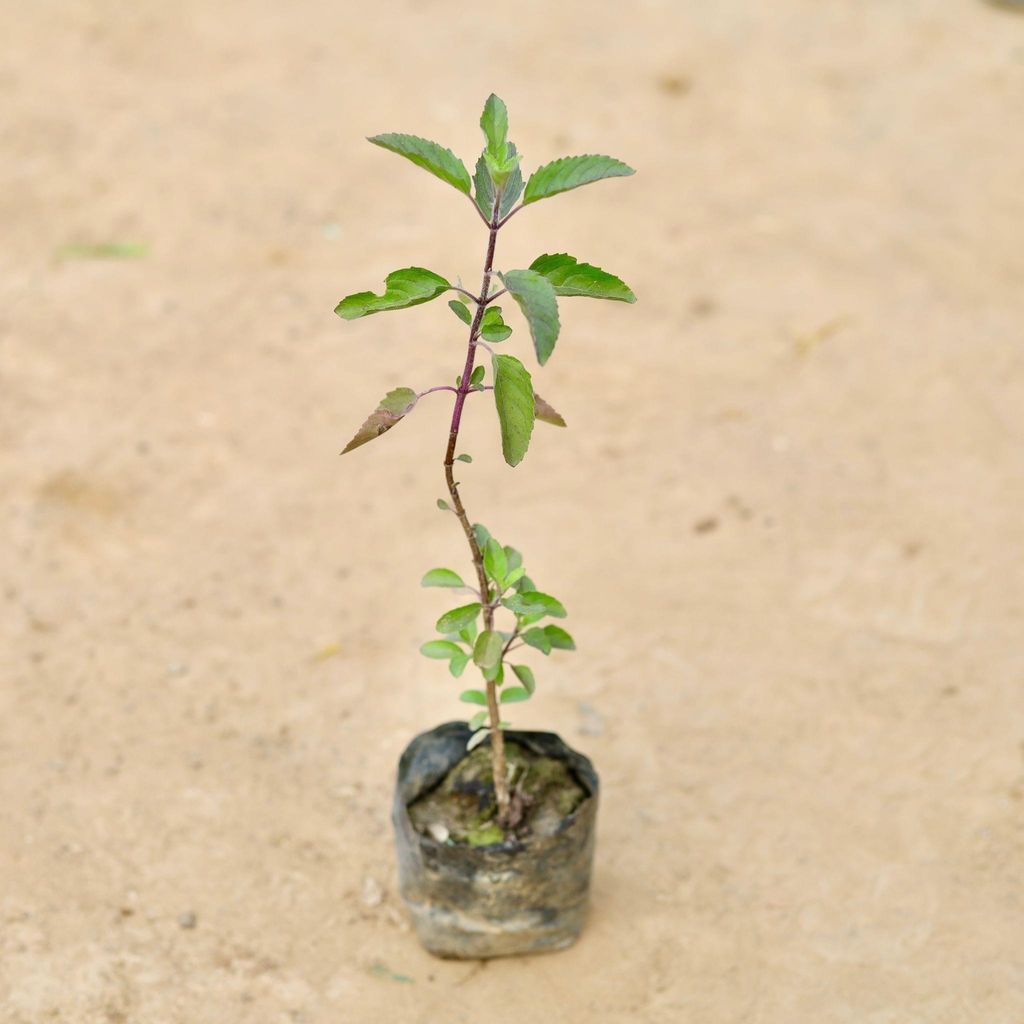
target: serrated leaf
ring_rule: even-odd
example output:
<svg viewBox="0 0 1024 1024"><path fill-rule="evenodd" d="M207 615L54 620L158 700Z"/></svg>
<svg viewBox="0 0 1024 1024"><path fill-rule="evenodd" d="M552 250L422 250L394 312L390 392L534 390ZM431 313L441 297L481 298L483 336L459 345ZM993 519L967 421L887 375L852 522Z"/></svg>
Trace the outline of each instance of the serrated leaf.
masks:
<svg viewBox="0 0 1024 1024"><path fill-rule="evenodd" d="M500 276L504 284L521 309L528 323L538 361L541 365L545 364L555 347L560 327L556 295L553 287L546 277L533 270L522 269L509 271Z"/></svg>
<svg viewBox="0 0 1024 1024"><path fill-rule="evenodd" d="M486 374L486 369L484 365L480 365L475 367L470 379L470 385L475 387L483 382Z"/></svg>
<svg viewBox="0 0 1024 1024"><path fill-rule="evenodd" d="M619 278L592 265L578 262L576 258L566 253L540 255L529 267L546 277L550 282L558 296L581 296L635 303L636 297L630 288Z"/></svg>
<svg viewBox="0 0 1024 1024"><path fill-rule="evenodd" d="M341 300L335 308L335 313L344 319L350 320L380 312L407 308L430 301L450 288L449 282L433 272L420 267L409 267L389 273L385 280L385 291L379 296L369 291L352 294Z"/></svg>
<svg viewBox="0 0 1024 1024"><path fill-rule="evenodd" d="M550 643L552 648L556 649L571 650L576 650L575 642L569 633L560 627L552 624L544 627L544 632Z"/></svg>
<svg viewBox="0 0 1024 1024"><path fill-rule="evenodd" d="M565 427L566 423L563 417L545 400L540 395L535 392L535 419L557 426Z"/></svg>
<svg viewBox="0 0 1024 1024"><path fill-rule="evenodd" d="M436 568L427 572L423 577L421 581L421 586L426 587L461 587L465 585L461 577L452 570L444 568Z"/></svg>
<svg viewBox="0 0 1024 1024"><path fill-rule="evenodd" d="M495 355L492 360L495 402L500 426L503 454L507 464L514 467L521 462L528 448L534 421L534 398L530 374L519 360L509 355Z"/></svg>
<svg viewBox="0 0 1024 1024"><path fill-rule="evenodd" d="M496 667L499 663L504 645L504 641L499 632L492 630L484 630L479 634L474 647L473 656L474 664L483 669L490 669Z"/></svg>
<svg viewBox="0 0 1024 1024"><path fill-rule="evenodd" d="M449 671L453 677L458 678L462 675L470 659L469 653L461 652L457 655L452 657L449 663Z"/></svg>
<svg viewBox="0 0 1024 1024"><path fill-rule="evenodd" d="M507 559L504 549L498 542L491 538L487 543L484 553L484 567L489 577L497 583L502 583L508 570L507 565Z"/></svg>
<svg viewBox="0 0 1024 1024"><path fill-rule="evenodd" d="M508 687L502 689L500 693L500 703L503 704L519 702L527 700L531 695L529 691L523 687Z"/></svg>
<svg viewBox="0 0 1024 1024"><path fill-rule="evenodd" d="M472 320L472 316L465 302L453 299L449 301L448 306L464 324L469 325Z"/></svg>
<svg viewBox="0 0 1024 1024"><path fill-rule="evenodd" d="M401 387L388 392L343 450L342 455L382 435L399 422L417 403L417 393L408 387Z"/></svg>
<svg viewBox="0 0 1024 1024"><path fill-rule="evenodd" d="M587 155L560 158L542 166L533 173L527 183L523 200L524 205L606 178L633 175L635 170L621 161L604 155L587 154Z"/></svg>
<svg viewBox="0 0 1024 1024"><path fill-rule="evenodd" d="M435 640L424 643L420 648L420 652L428 658L441 659L446 659L465 654L462 650L456 643L446 640Z"/></svg>
<svg viewBox="0 0 1024 1024"><path fill-rule="evenodd" d="M535 678L531 668L524 665L512 665L511 668L528 693L532 695L535 690Z"/></svg>
<svg viewBox="0 0 1024 1024"><path fill-rule="evenodd" d="M492 93L486 101L480 120L480 126L486 138L488 151L500 160L505 158L507 149L508 115L506 106L502 100Z"/></svg>
<svg viewBox="0 0 1024 1024"><path fill-rule="evenodd" d="M526 644L539 650L546 655L550 653L552 646L551 641L543 628L535 627L525 631L522 635L522 639Z"/></svg>
<svg viewBox="0 0 1024 1024"><path fill-rule="evenodd" d="M459 697L460 701L480 705L486 706L487 702L486 696L481 690L470 689L462 692Z"/></svg>
<svg viewBox="0 0 1024 1024"><path fill-rule="evenodd" d="M437 631L443 634L451 634L455 633L475 620L479 614L481 609L480 603L474 602L451 610L440 617L436 624Z"/></svg>
<svg viewBox="0 0 1024 1024"><path fill-rule="evenodd" d="M465 194L469 196L471 184L469 173L462 161L448 149L434 142L417 136L398 133L385 133L367 139L372 143L404 157L420 167L428 171Z"/></svg>
<svg viewBox="0 0 1024 1024"><path fill-rule="evenodd" d="M475 731L481 727L487 720L488 716L488 710L483 710L474 714L469 721L468 726L471 731Z"/></svg>

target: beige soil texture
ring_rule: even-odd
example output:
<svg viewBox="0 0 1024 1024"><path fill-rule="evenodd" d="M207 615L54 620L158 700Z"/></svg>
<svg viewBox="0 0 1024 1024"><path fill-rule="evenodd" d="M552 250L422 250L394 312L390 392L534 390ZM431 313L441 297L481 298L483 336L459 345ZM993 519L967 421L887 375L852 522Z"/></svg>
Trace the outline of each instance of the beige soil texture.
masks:
<svg viewBox="0 0 1024 1024"><path fill-rule="evenodd" d="M0 56L0 599L0 1019L5 1024L332 1024L375 1021L714 1024L1019 1024L1024 1018L1024 17L982 1L929 5L918 0L463 4L398 2L6 2ZM506 98L527 168L566 153L611 152L640 172L537 204L508 224L497 263L522 267L540 253L566 251L621 275L640 296L636 306L565 299L560 347L536 380L570 426L539 426L524 464L504 467L489 399L471 402L461 477L470 513L525 552L532 577L566 603L579 652L537 659L537 698L509 710L516 727L553 729L594 758L603 782L592 918L579 944L563 954L485 964L437 962L418 948L398 902L388 814L396 759L412 734L466 712L443 665L418 656L445 596L416 585L427 567L466 564L458 526L435 508L450 399L435 394L386 437L341 459L338 451L389 387L442 384L460 369L464 334L442 302L346 324L331 314L336 300L410 264L476 282L485 241L479 218L453 189L362 138L380 131L415 131L472 158L482 145L475 120L491 89ZM505 350L528 353L522 328Z"/></svg>

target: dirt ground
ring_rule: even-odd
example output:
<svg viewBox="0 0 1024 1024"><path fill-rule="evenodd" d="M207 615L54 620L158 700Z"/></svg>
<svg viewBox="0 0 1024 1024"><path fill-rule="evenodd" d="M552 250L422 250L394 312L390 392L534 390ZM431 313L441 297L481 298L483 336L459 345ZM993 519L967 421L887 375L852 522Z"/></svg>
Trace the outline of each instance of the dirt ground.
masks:
<svg viewBox="0 0 1024 1024"><path fill-rule="evenodd" d="M1020 1024L1024 1019L1024 363L1023 16L972 0L942 5L906 0L598 4L306 3L7 2L0 59L0 601L0 1019L6 1024L344 1024L376 1021L715 1024ZM565 300L560 349L535 380L570 428L539 427L522 467L504 468L486 400L469 413L464 493L472 515L524 550L533 576L566 602L580 651L539 664L537 699L515 707L515 725L552 728L595 758L604 782L592 921L578 946L556 956L479 964L434 961L417 947L396 897L388 808L395 760L413 733L464 713L444 667L417 655L445 598L416 584L426 567L465 562L456 524L435 509L449 400L435 395L387 437L340 460L337 452L387 388L442 383L460 368L464 340L443 303L345 324L331 313L338 299L412 263L475 282L485 246L480 222L454 190L362 139L379 131L415 131L475 158L480 105L492 88L506 99L528 169L563 153L611 152L640 172L536 205L503 231L497 264L522 267L540 252L565 250L623 276L641 298L637 306Z"/></svg>

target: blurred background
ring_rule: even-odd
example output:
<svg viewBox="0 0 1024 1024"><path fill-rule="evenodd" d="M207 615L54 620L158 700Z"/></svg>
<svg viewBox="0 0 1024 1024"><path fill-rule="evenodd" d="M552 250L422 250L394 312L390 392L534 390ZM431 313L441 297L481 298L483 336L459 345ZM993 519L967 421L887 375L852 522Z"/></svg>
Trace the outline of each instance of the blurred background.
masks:
<svg viewBox="0 0 1024 1024"><path fill-rule="evenodd" d="M491 8L447 2L7 2L0 6L0 515L0 1019L8 1023L449 1021L938 1024L1024 1020L1024 579L1022 575L1024 16L983 2L523 2ZM554 957L476 964L432 961L407 929L395 889L388 809L396 757L414 733L465 713L448 673L416 652L443 606L417 583L425 568L465 562L457 526L437 510L449 399L436 394L387 437L340 460L337 453L388 388L444 383L460 369L465 341L443 303L345 324L331 313L337 300L411 264L477 281L486 235L468 203L431 176L363 140L385 130L422 134L475 161L480 107L491 90L504 98L527 170L566 153L609 152L639 171L530 207L503 230L497 264L522 267L540 253L566 251L625 278L638 305L564 300L558 353L534 379L570 428L539 427L522 467L504 467L489 403L469 411L463 493L471 514L525 552L532 577L565 600L580 651L538 665L538 697L516 708L516 725L554 729L594 759L604 781L592 921L579 946Z"/></svg>

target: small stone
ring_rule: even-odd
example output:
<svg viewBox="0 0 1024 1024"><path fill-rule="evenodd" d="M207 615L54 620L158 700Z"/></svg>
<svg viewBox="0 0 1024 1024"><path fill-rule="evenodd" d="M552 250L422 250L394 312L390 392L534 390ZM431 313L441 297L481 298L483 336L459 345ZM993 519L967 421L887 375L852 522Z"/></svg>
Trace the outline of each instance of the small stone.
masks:
<svg viewBox="0 0 1024 1024"><path fill-rule="evenodd" d="M427 825L427 830L430 836L438 843L445 843L449 838L450 834L448 828L443 824L439 822L434 822Z"/></svg>
<svg viewBox="0 0 1024 1024"><path fill-rule="evenodd" d="M186 912L179 915L177 920L179 925L182 929L190 930L195 928L197 924L197 917L195 913L191 912Z"/></svg>
<svg viewBox="0 0 1024 1024"><path fill-rule="evenodd" d="M364 880L362 888L362 901L365 906L369 908L374 908L380 905L383 900L383 892L379 883L373 878L368 876Z"/></svg>

